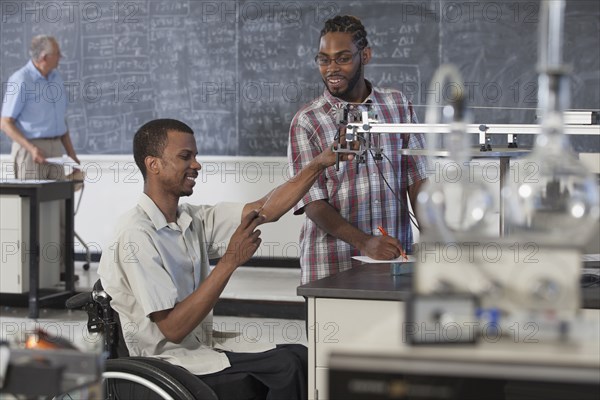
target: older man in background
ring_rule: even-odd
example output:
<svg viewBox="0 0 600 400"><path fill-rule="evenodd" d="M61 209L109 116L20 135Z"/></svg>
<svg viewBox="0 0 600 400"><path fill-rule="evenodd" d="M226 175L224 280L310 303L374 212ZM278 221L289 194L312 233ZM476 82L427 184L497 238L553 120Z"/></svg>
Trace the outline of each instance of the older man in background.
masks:
<svg viewBox="0 0 600 400"><path fill-rule="evenodd" d="M6 93L3 101L0 122L0 128L13 142L11 153L16 179L65 179L64 167L47 163L48 157L60 157L65 153L77 163L79 162L71 141L65 118L67 103L67 94L62 77L56 69L62 56L56 38L40 34L32 39L30 50L31 60L8 79Z"/></svg>

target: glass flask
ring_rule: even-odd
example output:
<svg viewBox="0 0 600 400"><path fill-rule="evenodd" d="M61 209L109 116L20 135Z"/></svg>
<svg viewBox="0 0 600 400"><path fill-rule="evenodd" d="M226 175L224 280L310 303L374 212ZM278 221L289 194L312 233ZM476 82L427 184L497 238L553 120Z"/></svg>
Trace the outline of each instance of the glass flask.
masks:
<svg viewBox="0 0 600 400"><path fill-rule="evenodd" d="M455 242L488 234L494 221L495 200L489 189L481 182L475 181L470 174L469 162L471 157L471 149L466 131L469 119L462 79L457 69L450 65L442 65L436 72L430 86L426 119L426 123L432 125L440 123L440 109L442 115L441 122L450 124L450 132L442 134L444 146L448 156L446 160L432 157L440 152L441 144L433 130L428 133L427 139L429 178L417 197L419 220L424 241ZM436 103L436 98L440 98L439 93L444 93L449 101L440 108ZM432 90L436 87L442 92Z"/></svg>
<svg viewBox="0 0 600 400"><path fill-rule="evenodd" d="M565 133L563 114L569 103L568 70L562 63L562 39L564 2L543 2L541 11L539 49L538 108L541 113L541 133L537 135L533 151L526 157L516 162L506 178L508 184L502 192L507 211L506 215L511 233L516 236L523 235L537 243L579 247L585 245L596 228L596 222L600 214L597 178L586 169L572 149Z"/></svg>

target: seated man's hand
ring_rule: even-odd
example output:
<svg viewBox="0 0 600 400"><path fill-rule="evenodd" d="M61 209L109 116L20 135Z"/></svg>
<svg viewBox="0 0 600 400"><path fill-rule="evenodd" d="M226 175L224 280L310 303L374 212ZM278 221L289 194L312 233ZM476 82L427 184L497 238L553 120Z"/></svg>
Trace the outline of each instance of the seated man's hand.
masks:
<svg viewBox="0 0 600 400"><path fill-rule="evenodd" d="M226 251L221 260L235 269L247 262L257 250L261 243L260 235L261 231L256 229L265 219L264 215L260 215L258 211L256 210L250 212L243 218L241 223L232 236Z"/></svg>
<svg viewBox="0 0 600 400"><path fill-rule="evenodd" d="M339 155L339 161L351 161L355 159L355 154L351 153L337 152L333 150L344 149L358 150L360 146L357 141L353 142L349 145L346 140L345 129L341 129L339 140L323 151L318 157L322 157L321 163L325 166L331 166L336 164L337 159L337 155Z"/></svg>

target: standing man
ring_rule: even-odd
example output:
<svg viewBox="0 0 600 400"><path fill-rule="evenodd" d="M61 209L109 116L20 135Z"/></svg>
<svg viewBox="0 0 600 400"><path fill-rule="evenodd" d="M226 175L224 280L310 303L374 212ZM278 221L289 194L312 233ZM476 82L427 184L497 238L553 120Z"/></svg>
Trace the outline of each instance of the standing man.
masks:
<svg viewBox="0 0 600 400"><path fill-rule="evenodd" d="M415 210L417 193L426 176L425 161L417 157L401 156L398 151L403 148L424 148L424 140L421 134L400 135L396 134L383 134L379 146L383 151L384 159L376 162L368 151L365 164L345 163L337 171L332 166L326 170L294 209L296 214L307 213L300 237L302 278L302 284L351 268L351 257L361 254L383 260L399 257L403 251L411 252L412 234L407 196ZM371 109L378 117L379 122L392 123L416 123L416 116L411 105L403 94L397 90L377 88L364 78L364 67L370 62L372 53L368 43L366 31L360 20L353 16L337 16L325 22L320 35L319 51L315 59L326 88L323 94L299 110L291 123L288 156L294 174L331 143L337 135L336 110L351 103L358 116L363 109Z"/></svg>
<svg viewBox="0 0 600 400"><path fill-rule="evenodd" d="M48 164L45 160L50 157L61 157L64 152L78 164L79 162L71 141L65 118L67 103L67 93L62 78L56 69L62 56L56 38L40 34L32 39L30 50L31 60L9 78L1 112L0 128L13 142L11 154L17 179L65 179L63 166Z"/></svg>

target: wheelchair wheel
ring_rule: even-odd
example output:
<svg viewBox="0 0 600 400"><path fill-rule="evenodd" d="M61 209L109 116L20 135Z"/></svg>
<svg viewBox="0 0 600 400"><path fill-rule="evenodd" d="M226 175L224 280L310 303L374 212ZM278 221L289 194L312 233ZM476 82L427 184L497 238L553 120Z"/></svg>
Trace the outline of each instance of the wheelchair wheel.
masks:
<svg viewBox="0 0 600 400"><path fill-rule="evenodd" d="M103 387L105 394L105 398L110 400L131 399L144 399L193 400L195 399L183 385L160 369L145 363L127 359L111 359L106 361L106 371L102 374L103 380Z"/></svg>

